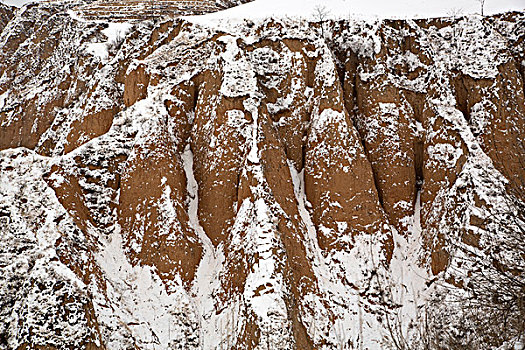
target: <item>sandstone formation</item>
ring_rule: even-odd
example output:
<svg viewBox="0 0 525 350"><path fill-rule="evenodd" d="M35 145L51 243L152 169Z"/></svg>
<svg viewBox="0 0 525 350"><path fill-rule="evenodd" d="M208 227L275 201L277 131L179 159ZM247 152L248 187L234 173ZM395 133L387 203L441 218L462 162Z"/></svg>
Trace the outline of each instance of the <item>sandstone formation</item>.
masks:
<svg viewBox="0 0 525 350"><path fill-rule="evenodd" d="M169 17L175 17L185 15L200 15L215 12L244 3L252 0L163 0L159 1L143 0L109 0L88 1L84 0L84 4L82 4L75 9L82 17L91 20L126 21L137 21ZM52 3L56 0L46 0Z"/></svg>
<svg viewBox="0 0 525 350"><path fill-rule="evenodd" d="M77 11L100 3L34 3L16 14L9 7L0 8L0 224L0 349L371 349L388 347L391 314L398 312L413 321L440 283L460 292L475 278L477 258L490 258L503 236L494 235L499 226L510 227L500 214L519 211L525 180L524 13L434 20L334 21L313 25L296 19L233 23L219 31L179 19L122 23L79 20ZM516 278L524 278L524 257L501 255L497 263L511 265ZM509 332L501 341L496 347L515 336Z"/></svg>

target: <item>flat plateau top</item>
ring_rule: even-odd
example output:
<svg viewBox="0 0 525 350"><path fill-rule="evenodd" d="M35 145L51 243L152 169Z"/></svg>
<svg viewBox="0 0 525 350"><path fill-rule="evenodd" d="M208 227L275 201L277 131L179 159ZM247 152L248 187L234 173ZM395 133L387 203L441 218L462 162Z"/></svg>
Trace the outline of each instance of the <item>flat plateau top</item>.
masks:
<svg viewBox="0 0 525 350"><path fill-rule="evenodd" d="M200 15L219 11L221 8L217 6L215 1L205 0L163 0L159 1L143 0L101 0L76 8L81 16L87 19L98 20L125 21L140 20L159 17L173 17L189 15Z"/></svg>
<svg viewBox="0 0 525 350"><path fill-rule="evenodd" d="M316 18L317 9L322 8L326 11L329 18L347 18L351 17L366 18L430 18L477 14L481 13L480 3L476 0L347 0L256 0L249 3L204 16L203 21L214 19L231 19L277 17L293 17ZM511 11L525 11L525 0L486 0L483 13L487 15Z"/></svg>

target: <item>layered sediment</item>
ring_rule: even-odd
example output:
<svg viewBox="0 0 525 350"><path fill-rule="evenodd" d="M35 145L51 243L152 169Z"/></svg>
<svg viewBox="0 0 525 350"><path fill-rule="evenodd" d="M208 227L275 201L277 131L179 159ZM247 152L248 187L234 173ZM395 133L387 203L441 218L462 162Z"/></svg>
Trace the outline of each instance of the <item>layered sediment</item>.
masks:
<svg viewBox="0 0 525 350"><path fill-rule="evenodd" d="M3 224L0 249L0 320L0 349L334 349L379 348L385 346L389 311L421 308L437 280L459 289L468 283L459 251L474 249L482 256L496 243L487 221L501 210L510 194L521 193L525 176L525 110L523 76L523 14L431 20L331 21L316 25L294 20L230 23L227 29L208 28L179 19L121 24L84 21L74 15L75 4L33 4L15 15L8 7L2 7L0 45L0 218Z"/></svg>

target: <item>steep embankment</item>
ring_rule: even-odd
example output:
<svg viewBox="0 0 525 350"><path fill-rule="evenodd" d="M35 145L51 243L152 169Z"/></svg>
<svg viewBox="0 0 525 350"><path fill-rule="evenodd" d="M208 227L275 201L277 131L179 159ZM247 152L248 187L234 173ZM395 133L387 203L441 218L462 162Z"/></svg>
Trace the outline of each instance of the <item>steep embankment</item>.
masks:
<svg viewBox="0 0 525 350"><path fill-rule="evenodd" d="M391 335L420 336L409 323L428 316L420 311L430 306L436 327L444 327L438 345L453 347L445 337L465 325L452 305L439 298L443 288L459 295L487 271L483 260L512 271L516 279L523 278L523 257L497 248L506 237L503 228L524 224L506 216L519 210L507 193L523 195L525 114L523 78L524 14L516 13L489 18L324 23L322 27L297 20L248 22L217 30L182 21L140 22L133 25L80 21L68 5L31 4L7 23L0 37L0 218L3 224L0 245L0 349L343 349L387 347ZM503 329L495 346L515 337L519 325Z"/></svg>

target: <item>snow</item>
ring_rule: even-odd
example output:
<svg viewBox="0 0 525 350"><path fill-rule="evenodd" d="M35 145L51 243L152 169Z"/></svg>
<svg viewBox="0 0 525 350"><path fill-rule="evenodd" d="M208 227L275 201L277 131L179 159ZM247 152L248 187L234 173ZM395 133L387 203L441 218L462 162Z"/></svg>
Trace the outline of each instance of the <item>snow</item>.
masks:
<svg viewBox="0 0 525 350"><path fill-rule="evenodd" d="M86 45L86 52L96 57L98 57L103 60L107 59L108 55L107 45L106 41L101 43L90 43Z"/></svg>
<svg viewBox="0 0 525 350"><path fill-rule="evenodd" d="M376 269L380 270L379 263L381 254L378 250L379 244L376 237L368 235L360 235L354 239L354 247L350 253L342 251L335 252L327 257L324 257L318 244L317 231L307 206L304 177L304 170L298 172L290 161L289 166L300 216L307 230L307 235L305 241L308 255L318 280L321 296L309 295L305 298L315 311L315 319L302 317L310 336L315 340L319 340L321 335L326 332L336 348L343 348L347 344L353 344L354 348L360 348L379 349L383 336L383 327L374 314L363 311L372 307L360 294L367 288L366 283L370 271ZM334 312L335 320L329 320L326 305L327 300L330 304L330 309ZM344 279L337 275L340 269L345 273Z"/></svg>
<svg viewBox="0 0 525 350"><path fill-rule="evenodd" d="M238 97L247 95L256 90L257 85L257 81L255 77L255 73L251 65L237 45L237 38L232 36L224 36L219 38L219 41L226 43L226 50L220 56L224 65L224 75L220 91L224 96L231 97Z"/></svg>
<svg viewBox="0 0 525 350"><path fill-rule="evenodd" d="M193 155L189 143L185 149L182 158L187 181L187 189L189 198L188 211L190 224L197 234L203 244L203 256L200 264L197 270L195 281L192 291L195 299L196 309L200 319L202 347L204 349L210 349L219 343L221 338L220 327L215 327L220 319L216 317L215 306L215 302L213 298L213 293L219 286L218 272L221 270L224 262L224 255L221 249L216 249L200 224L198 217L198 185L193 172Z"/></svg>
<svg viewBox="0 0 525 350"><path fill-rule="evenodd" d="M428 147L428 152L429 162L435 162L444 165L448 168L454 168L457 163L459 159L463 154L463 150L459 147L455 147L448 143L439 143Z"/></svg>
<svg viewBox="0 0 525 350"><path fill-rule="evenodd" d="M5 101L8 96L8 92L4 92L4 93L0 95L0 109L3 109L5 105Z"/></svg>
<svg viewBox="0 0 525 350"><path fill-rule="evenodd" d="M260 162L259 161L258 138L258 131L259 127L258 122L258 115L259 113L257 103L253 98L244 101L244 105L247 111L251 113L253 121L251 140L251 146L250 151L248 155L248 160L255 164Z"/></svg>
<svg viewBox="0 0 525 350"><path fill-rule="evenodd" d="M108 27L102 31L106 36L109 42L114 42L122 38L130 31L133 26L132 24L124 22L119 23L113 22L109 23L108 22Z"/></svg>
<svg viewBox="0 0 525 350"><path fill-rule="evenodd" d="M71 9L69 10L67 10L68 15L73 19L77 21L84 21L84 19L83 19L79 16L77 12L76 12Z"/></svg>
<svg viewBox="0 0 525 350"><path fill-rule="evenodd" d="M351 18L355 17L362 18L421 18L449 16L454 9L466 15L480 13L480 7L478 2L474 0L399 0L395 1L381 0L259 0L219 12L205 15L188 17L192 21L207 25L212 21L224 19L239 20L246 18L257 19L272 17L282 18L287 17L299 17L317 20L316 9L320 7L325 9L328 18ZM522 0L499 0L497 1L487 1L485 8L485 14L490 14L513 10L523 10L525 6Z"/></svg>
<svg viewBox="0 0 525 350"><path fill-rule="evenodd" d="M131 29L133 25L132 24L123 22L124 23L108 23L108 27L101 31L106 36L106 41L102 42L95 42L86 44L86 52L98 57L102 60L106 60L109 55L108 51L111 45L115 45L121 40L123 40L125 36ZM77 16L74 15L74 12L70 11L73 15L70 14L73 19L77 19Z"/></svg>
<svg viewBox="0 0 525 350"><path fill-rule="evenodd" d="M425 306L432 291L426 284L432 279L427 271L418 260L419 253L422 248L421 205L421 195L418 191L413 216L407 218L410 233L407 238L395 232L394 236L395 248L390 267L392 279L391 284L391 298L397 305L401 305L396 314L402 322L401 330L406 337L409 324L420 317L420 309Z"/></svg>
<svg viewBox="0 0 525 350"><path fill-rule="evenodd" d="M244 199L239 209L231 231L231 236L228 249L230 258L241 252L246 256L247 264L247 272L242 300L247 313L256 315L255 322L261 333L256 349L266 349L267 347L278 350L289 349L293 343L293 336L286 302L287 286L284 280L283 271L283 249L277 226L278 221L276 212L282 211L278 204L273 203L269 204L265 199L268 195L268 188L261 164L251 162L247 162L242 176L253 174L254 184L250 186L251 196ZM230 330L229 332L239 336L239 330ZM237 322L235 326L241 326L243 322ZM232 306L228 305L229 310Z"/></svg>
<svg viewBox="0 0 525 350"><path fill-rule="evenodd" d="M189 297L182 292L184 288L178 288L177 292L168 294L165 286L154 270L148 266L132 266L124 252L121 232L117 228L105 243L103 248L97 255L97 261L107 279L107 297L111 303L111 307L106 307L106 302L103 298L95 303L99 316L99 320L103 322L112 323L112 319L117 319L124 324L133 337L142 349L167 349L171 343L185 344L190 349L189 339L184 339L184 331L177 328L181 326L177 316L182 313L181 317L188 318L188 323L196 322L188 311L191 307ZM126 336L115 333L108 341L108 347L114 349L120 349L125 342L120 338Z"/></svg>

